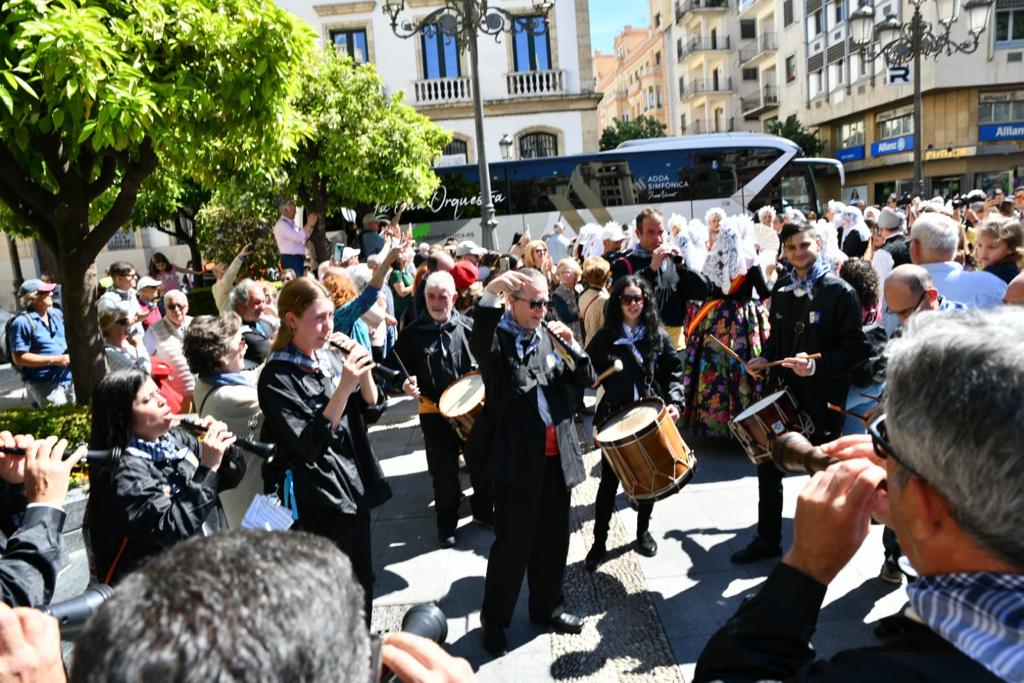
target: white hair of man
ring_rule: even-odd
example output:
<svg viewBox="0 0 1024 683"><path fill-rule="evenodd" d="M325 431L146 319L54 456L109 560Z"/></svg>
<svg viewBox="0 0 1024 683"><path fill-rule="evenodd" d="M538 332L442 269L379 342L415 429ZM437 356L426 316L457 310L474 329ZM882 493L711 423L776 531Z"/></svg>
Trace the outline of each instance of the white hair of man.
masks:
<svg viewBox="0 0 1024 683"><path fill-rule="evenodd" d="M427 276L425 285L425 289L433 289L440 288L453 293L456 291L456 286L452 275L447 271L435 271Z"/></svg>
<svg viewBox="0 0 1024 683"><path fill-rule="evenodd" d="M183 291L176 289L167 292L164 296L164 300L165 304L170 304L175 302L187 304L188 300L187 296Z"/></svg>
<svg viewBox="0 0 1024 683"><path fill-rule="evenodd" d="M294 204L294 199L288 198L290 199L284 199L279 202L279 210L282 214L290 205Z"/></svg>
<svg viewBox="0 0 1024 683"><path fill-rule="evenodd" d="M249 278L244 278L233 287L229 295L229 305L232 310L237 310L239 306L244 306L249 304L252 288L256 286L255 281Z"/></svg>
<svg viewBox="0 0 1024 683"><path fill-rule="evenodd" d="M956 223L948 217L941 214L932 212L920 215L914 222L911 229L911 238L919 243L926 252L939 256L944 256L946 261L952 260L959 243L959 229Z"/></svg>
<svg viewBox="0 0 1024 683"><path fill-rule="evenodd" d="M1024 460L1020 456L1020 445L1024 440L1024 357L1020 352L1024 331L1024 310L1006 306L953 313L925 312L912 315L901 337L892 339L887 349L887 428L893 450L907 467L899 469L891 485L904 486L911 468L949 503L951 514L963 531L992 553L1015 566L1024 568L1024 506L1020 506L1020 492L1024 487Z"/></svg>

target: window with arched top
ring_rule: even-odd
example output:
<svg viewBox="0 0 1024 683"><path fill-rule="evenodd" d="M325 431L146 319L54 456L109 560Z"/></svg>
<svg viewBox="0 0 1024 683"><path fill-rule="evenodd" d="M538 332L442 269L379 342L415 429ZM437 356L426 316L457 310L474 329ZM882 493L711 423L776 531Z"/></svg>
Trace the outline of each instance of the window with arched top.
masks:
<svg viewBox="0 0 1024 683"><path fill-rule="evenodd" d="M548 157L558 156L558 147L556 135L542 132L536 132L521 136L519 140L519 158L522 159Z"/></svg>
<svg viewBox="0 0 1024 683"><path fill-rule="evenodd" d="M468 149L466 141L457 139L454 139L445 146L442 152L443 155L467 155Z"/></svg>

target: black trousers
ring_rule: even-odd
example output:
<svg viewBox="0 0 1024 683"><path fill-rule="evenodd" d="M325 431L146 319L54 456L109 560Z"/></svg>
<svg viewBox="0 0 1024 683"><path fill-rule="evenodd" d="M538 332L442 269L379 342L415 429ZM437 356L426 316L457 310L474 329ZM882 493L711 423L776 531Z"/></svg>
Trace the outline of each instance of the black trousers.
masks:
<svg viewBox="0 0 1024 683"><path fill-rule="evenodd" d="M604 545L607 540L610 520L614 507L614 499L620 482L611 465L602 456L601 465L601 476L595 504L595 516L594 539L595 545ZM653 501L638 502L637 538L648 530L653 508Z"/></svg>
<svg viewBox="0 0 1024 683"><path fill-rule="evenodd" d="M504 628L510 624L524 574L528 582L530 615L546 620L561 607L564 575L569 543L569 522L570 494L565 485L559 457L547 457L542 488L536 494L495 486L495 539L489 554L481 616L489 625Z"/></svg>
<svg viewBox="0 0 1024 683"><path fill-rule="evenodd" d="M448 535L454 532L458 521L462 487L460 480L458 458L463 446L463 442L445 418L439 414L426 413L419 416L424 439L428 469L432 480L438 529L441 534ZM474 492L470 500L473 517L480 519L488 519L492 516L493 502L489 473L470 462L470 477Z"/></svg>
<svg viewBox="0 0 1024 683"><path fill-rule="evenodd" d="M293 528L297 530L306 531L326 538L335 544L351 561L354 573L364 592L364 618L368 627L372 616L373 578L371 542L371 522L369 509L359 508L355 514L347 514L328 508L320 507L309 510L301 510L299 519Z"/></svg>

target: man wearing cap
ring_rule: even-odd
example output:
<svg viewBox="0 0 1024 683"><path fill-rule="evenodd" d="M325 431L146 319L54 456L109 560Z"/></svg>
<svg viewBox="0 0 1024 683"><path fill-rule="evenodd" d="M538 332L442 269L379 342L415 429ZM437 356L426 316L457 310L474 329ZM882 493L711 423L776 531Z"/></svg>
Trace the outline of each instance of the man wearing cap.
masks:
<svg viewBox="0 0 1024 683"><path fill-rule="evenodd" d="M11 322L8 331L13 364L18 367L29 395L36 406L59 405L75 402L75 398L63 318L63 314L52 306L52 293L57 285L33 278L24 282L19 289L19 302L22 310Z"/></svg>
<svg viewBox="0 0 1024 683"><path fill-rule="evenodd" d="M618 260L621 255L622 244L626 237L622 227L613 223L606 226L602 231L601 237L603 245L603 258L611 264Z"/></svg>
<svg viewBox="0 0 1024 683"><path fill-rule="evenodd" d="M158 304L161 282L153 277L145 276L138 281L136 288L137 298L141 311L148 314L142 321L143 329L147 329L153 324L162 319L162 315Z"/></svg>
<svg viewBox="0 0 1024 683"><path fill-rule="evenodd" d="M280 205L281 215L274 227L274 234L280 256L281 270L292 269L298 276L304 272L305 256L305 243L309 238L316 223L318 216L317 212L309 212L305 226L301 228L295 224L294 219L297 212L295 201L290 199Z"/></svg>
<svg viewBox="0 0 1024 683"><path fill-rule="evenodd" d="M455 254L459 262L464 261L469 263L475 268L479 267L481 257L486 254L486 250L476 245L476 243L470 240L466 240L459 243L456 247Z"/></svg>
<svg viewBox="0 0 1024 683"><path fill-rule="evenodd" d="M383 250L385 243L383 236L380 234L381 222L386 223L388 219L384 216L379 216L372 212L363 215L363 230L360 234L359 240L360 244L359 257L363 262L370 256Z"/></svg>

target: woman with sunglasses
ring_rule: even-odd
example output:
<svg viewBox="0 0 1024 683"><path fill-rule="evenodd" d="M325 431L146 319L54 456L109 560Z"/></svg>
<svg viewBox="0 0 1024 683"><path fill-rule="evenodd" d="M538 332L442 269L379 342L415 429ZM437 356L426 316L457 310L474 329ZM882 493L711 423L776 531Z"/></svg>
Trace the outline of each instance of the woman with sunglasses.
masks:
<svg viewBox="0 0 1024 683"><path fill-rule="evenodd" d="M97 575L105 584L115 582L149 558L180 541L196 535L207 535L229 528L217 494L237 485L245 473L245 461L225 425L208 417L200 421L207 428L201 442L184 429L174 426L174 419L155 382L139 369L111 373L100 380L93 393L90 449L110 451L110 457L89 463L90 493L85 521Z"/></svg>
<svg viewBox="0 0 1024 683"><path fill-rule="evenodd" d="M555 278L554 265L549 255L546 243L542 240L530 240L524 249L523 254L523 267L536 269L545 275L550 287L555 283Z"/></svg>
<svg viewBox="0 0 1024 683"><path fill-rule="evenodd" d="M348 555L364 592L367 624L370 618L373 592L370 528L370 509L388 500L392 494L371 448L366 425L378 419L387 401L370 374L374 365L368 350L344 335L332 331L336 310L325 287L311 278L302 277L283 286L277 303L281 324L271 346L271 353L258 381L257 392L265 420L260 440L278 444L278 456L273 465L263 467L264 486L277 492L295 520L293 528L326 537ZM343 354L328 350L328 346L342 346Z"/></svg>
<svg viewBox="0 0 1024 683"><path fill-rule="evenodd" d="M661 323L649 284L643 277L628 275L615 281L606 308L604 325L595 335L586 349L598 375L620 360L624 369L608 377L602 384L604 393L597 408L594 424L598 425L617 409L639 399L656 398L663 400L673 421L678 420L683 405L682 364L671 340ZM601 476L595 507L595 541L585 560L585 567L593 572L606 554L607 534L619 481L612 467L602 459ZM654 502L640 503L637 525L636 551L649 558L657 553L657 545L648 529Z"/></svg>
<svg viewBox="0 0 1024 683"><path fill-rule="evenodd" d="M109 371L135 369L151 374L152 370L150 357L143 343L141 336L132 333L128 307L122 302L116 306L102 309L99 314L99 321L104 343L104 351Z"/></svg>

